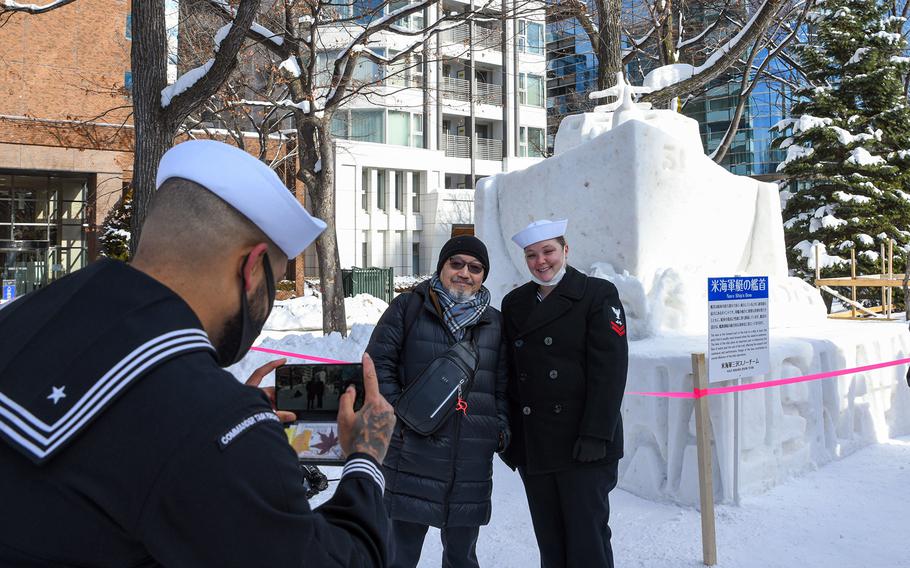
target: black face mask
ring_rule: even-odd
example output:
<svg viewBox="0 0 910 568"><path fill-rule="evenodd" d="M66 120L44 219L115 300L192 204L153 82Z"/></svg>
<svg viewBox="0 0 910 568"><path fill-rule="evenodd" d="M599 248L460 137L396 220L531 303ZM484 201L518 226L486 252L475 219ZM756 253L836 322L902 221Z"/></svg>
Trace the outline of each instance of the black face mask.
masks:
<svg viewBox="0 0 910 568"><path fill-rule="evenodd" d="M240 361L250 349L263 328L274 303L276 292L274 277L267 254L263 254L263 259L265 274L265 285L268 297L268 305L265 315L261 321L255 321L250 311L250 307L247 299L245 279L241 273L241 307L239 312L226 323L221 340L216 349L216 360L220 367L228 367ZM243 262L244 267L249 257L247 256Z"/></svg>

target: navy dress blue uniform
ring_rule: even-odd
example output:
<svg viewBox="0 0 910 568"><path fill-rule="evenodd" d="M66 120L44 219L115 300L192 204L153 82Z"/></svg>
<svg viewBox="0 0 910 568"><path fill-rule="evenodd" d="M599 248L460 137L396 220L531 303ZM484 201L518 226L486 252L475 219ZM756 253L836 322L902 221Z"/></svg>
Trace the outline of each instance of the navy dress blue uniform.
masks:
<svg viewBox="0 0 910 568"><path fill-rule="evenodd" d="M568 265L563 278L542 302L537 299L537 284L530 282L510 292L502 302L505 340L509 349L510 376L509 393L512 439L502 459L512 468L518 468L524 482L543 566L548 568L566 566L613 566L610 538L608 493L616 486L618 461L623 455L623 436L620 409L625 386L628 360L625 314L615 286L606 280L588 277ZM584 463L574 460L573 449L580 435L603 441L607 449L603 459Z"/></svg>
<svg viewBox="0 0 910 568"><path fill-rule="evenodd" d="M167 287L125 264L105 259L0 309L0 431L6 443L0 442L0 566L195 566L376 566L386 564L387 521L382 503L382 477L374 460L360 453L350 457L333 498L314 511L309 508L295 454L263 393L242 384L216 365L211 344L191 308Z"/></svg>

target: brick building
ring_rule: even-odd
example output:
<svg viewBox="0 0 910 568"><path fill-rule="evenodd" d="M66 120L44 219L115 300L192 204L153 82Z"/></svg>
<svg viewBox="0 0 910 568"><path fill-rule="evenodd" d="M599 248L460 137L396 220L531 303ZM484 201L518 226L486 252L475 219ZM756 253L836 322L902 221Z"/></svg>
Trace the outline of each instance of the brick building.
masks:
<svg viewBox="0 0 910 568"><path fill-rule="evenodd" d="M129 0L93 0L89 2L76 2L41 15L16 14L0 26L0 277L7 283L14 282L19 295L84 266L97 256L97 231L109 209L117 202L131 176L133 135L131 122Z"/></svg>

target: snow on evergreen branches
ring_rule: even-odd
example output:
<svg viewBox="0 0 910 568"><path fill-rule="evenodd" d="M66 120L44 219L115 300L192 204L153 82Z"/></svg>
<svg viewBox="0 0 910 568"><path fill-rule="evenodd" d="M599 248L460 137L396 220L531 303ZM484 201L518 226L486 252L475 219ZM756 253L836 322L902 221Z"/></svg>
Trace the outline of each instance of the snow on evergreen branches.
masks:
<svg viewBox="0 0 910 568"><path fill-rule="evenodd" d="M851 249L855 249L859 274L879 273L880 246L893 238L900 249L910 244L910 141L910 108L902 80L910 63L906 43L901 34L904 18L889 17L886 3L863 0L820 0L810 17L812 38L797 54L809 84L795 92L797 98L790 115L772 128L779 135L774 144L788 153L777 169L791 180L781 193L790 264L795 274L811 281L814 277L816 246L823 276L842 275ZM903 271L903 258L895 258L895 271Z"/></svg>

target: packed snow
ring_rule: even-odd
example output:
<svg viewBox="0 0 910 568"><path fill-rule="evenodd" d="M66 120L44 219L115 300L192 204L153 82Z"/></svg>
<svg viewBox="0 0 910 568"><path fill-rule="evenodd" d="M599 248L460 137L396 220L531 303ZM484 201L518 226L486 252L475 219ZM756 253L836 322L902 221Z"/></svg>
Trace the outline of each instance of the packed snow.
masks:
<svg viewBox="0 0 910 568"><path fill-rule="evenodd" d="M296 78L301 76L302 72L300 67L296 56L292 55L286 59L279 65L279 69L284 72L292 78Z"/></svg>
<svg viewBox="0 0 910 568"><path fill-rule="evenodd" d="M729 503L716 506L718 561L719 568L793 568L797 566L823 566L837 568L910 566L905 556L901 530L906 519L906 488L910 480L910 438L885 439L824 467L786 474L775 487L743 497L739 506ZM662 500L644 499L619 487L611 493L611 524L616 566L650 568L701 567L700 518L697 509ZM489 525L481 529L477 551L481 565L502 568L523 568L538 564L539 556L520 477L494 457L493 515ZM292 334L280 340L265 339L261 344L271 348L348 361L358 361L374 327L370 325L355 325L347 339L335 333L326 337ZM429 529L419 567L438 566L441 552L438 529ZM256 368L276 356L253 352L231 370L243 380ZM314 507L329 498L336 484L332 482L330 489L311 501ZM339 468L323 468L331 479L338 479ZM781 391L771 397L787 400L794 394ZM629 391L640 385L631 374ZM694 475L694 464L686 461L690 478ZM628 469L628 452L620 467ZM761 412L764 402L750 408ZM901 385L905 395L910 396L910 390ZM748 436L766 435L757 430ZM837 338L821 338L819 342L831 341Z"/></svg>
<svg viewBox="0 0 910 568"><path fill-rule="evenodd" d="M845 163L863 166L878 166L886 164L886 160L882 157L873 155L865 148L860 147L852 150L849 158L845 162Z"/></svg>
<svg viewBox="0 0 910 568"><path fill-rule="evenodd" d="M795 568L799 567L852 568L907 568L910 564L905 551L906 493L910 477L910 438L898 438L862 450L849 458L788 481L762 495L743 499L741 506L719 505L716 509L718 568ZM696 509L649 501L617 488L610 494L612 542L616 566L626 568L695 568L703 566L700 533L700 515ZM490 524L480 530L477 552L480 565L501 568L526 568L540 564L537 547L521 480L496 457L494 461L493 510ZM429 529L418 568L439 567L442 551L438 528ZM312 503L323 503L328 494L319 495Z"/></svg>
<svg viewBox="0 0 910 568"><path fill-rule="evenodd" d="M192 69L179 76L175 83L164 88L161 93L161 106L165 108L168 107L172 99L189 89L205 75L216 61L212 58L202 65Z"/></svg>
<svg viewBox="0 0 910 568"><path fill-rule="evenodd" d="M311 295L283 301L276 301L272 311L263 329L270 331L313 331L322 329L322 315L321 298ZM388 306L385 302L368 294L360 294L352 298L345 298L345 310L348 327L361 323L375 323Z"/></svg>

